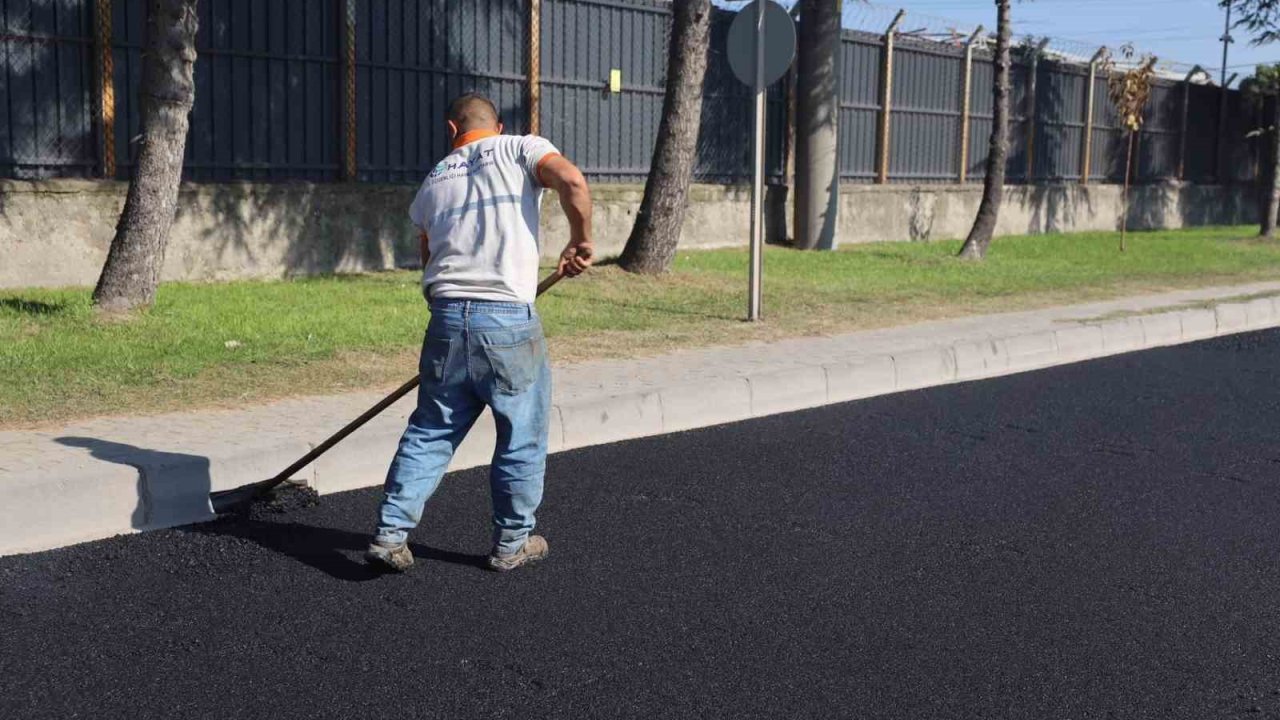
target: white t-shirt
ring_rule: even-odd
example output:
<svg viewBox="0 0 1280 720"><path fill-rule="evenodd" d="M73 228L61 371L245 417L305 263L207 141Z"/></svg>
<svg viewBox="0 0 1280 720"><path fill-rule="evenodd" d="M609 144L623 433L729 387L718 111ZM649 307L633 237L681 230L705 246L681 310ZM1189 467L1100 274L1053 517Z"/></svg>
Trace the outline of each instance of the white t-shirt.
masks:
<svg viewBox="0 0 1280 720"><path fill-rule="evenodd" d="M548 140L537 136L498 135L482 131L462 135L463 143L437 164L422 184L408 212L414 225L428 234L430 258L423 276L423 293L429 298L453 298L531 303L535 300L539 254L538 228L543 187L537 175L540 162L559 152Z"/></svg>

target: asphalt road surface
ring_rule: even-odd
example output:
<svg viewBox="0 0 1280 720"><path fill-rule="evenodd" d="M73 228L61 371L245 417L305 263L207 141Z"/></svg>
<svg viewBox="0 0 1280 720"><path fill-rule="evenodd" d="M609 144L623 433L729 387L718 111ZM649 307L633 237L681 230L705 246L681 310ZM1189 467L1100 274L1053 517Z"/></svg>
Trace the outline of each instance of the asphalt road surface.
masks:
<svg viewBox="0 0 1280 720"><path fill-rule="evenodd" d="M420 563L406 576L374 575L359 561L378 499L373 490L324 497L317 507L0 559L0 718L667 718L1280 718L1280 332L1233 337L999 379L933 389L554 456L540 527L552 544L548 561L506 576L478 567L488 543L485 470L457 472L440 488L412 542Z"/></svg>

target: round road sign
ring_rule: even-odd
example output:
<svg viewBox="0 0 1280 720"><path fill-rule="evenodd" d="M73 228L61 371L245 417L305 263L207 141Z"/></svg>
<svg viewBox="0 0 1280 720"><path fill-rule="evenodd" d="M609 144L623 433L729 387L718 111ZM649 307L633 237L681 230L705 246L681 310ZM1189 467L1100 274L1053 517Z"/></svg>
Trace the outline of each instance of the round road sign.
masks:
<svg viewBox="0 0 1280 720"><path fill-rule="evenodd" d="M794 22L785 9L770 0L757 0L741 9L733 21L727 35L726 50L732 72L742 82L753 88L756 82L756 49L758 6L762 1L765 6L763 55L764 85L768 86L782 77L793 61L796 49L796 34Z"/></svg>

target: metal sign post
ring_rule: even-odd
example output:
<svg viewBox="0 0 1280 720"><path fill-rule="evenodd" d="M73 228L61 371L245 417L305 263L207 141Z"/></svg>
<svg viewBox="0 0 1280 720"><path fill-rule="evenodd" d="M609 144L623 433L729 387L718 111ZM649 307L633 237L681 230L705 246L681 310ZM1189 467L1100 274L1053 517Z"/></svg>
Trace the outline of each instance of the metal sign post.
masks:
<svg viewBox="0 0 1280 720"><path fill-rule="evenodd" d="M755 50L753 147L752 158L753 174L751 199L748 321L760 321L762 296L764 156L766 109L766 87L764 75L765 0L759 0L755 3L756 15L756 35Z"/></svg>
<svg viewBox="0 0 1280 720"><path fill-rule="evenodd" d="M795 54L796 40L794 22L783 8L770 0L756 0L752 5L740 11L730 27L727 39L727 53L731 69L737 78L753 89L754 117L752 139L752 182L750 212L750 250L748 318L751 322L761 319L762 297L762 268L764 236L763 207L764 203L764 155L766 120L766 94L768 86L782 77L790 66Z"/></svg>

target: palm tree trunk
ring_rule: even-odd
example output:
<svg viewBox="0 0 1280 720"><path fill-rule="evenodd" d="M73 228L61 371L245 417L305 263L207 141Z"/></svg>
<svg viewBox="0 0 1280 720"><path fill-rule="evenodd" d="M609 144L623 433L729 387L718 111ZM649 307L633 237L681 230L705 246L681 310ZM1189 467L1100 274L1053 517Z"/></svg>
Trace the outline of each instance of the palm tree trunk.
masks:
<svg viewBox="0 0 1280 720"><path fill-rule="evenodd" d="M1010 78L1010 49L1011 33L1010 0L997 0L996 76L993 93L993 124L990 137L982 199L973 225L959 253L960 258L982 259L986 254L994 233L1002 200L1008 149Z"/></svg>
<svg viewBox="0 0 1280 720"><path fill-rule="evenodd" d="M1126 243L1127 221L1129 205L1128 200L1130 181L1134 138L1135 132L1128 131L1127 146L1124 181L1122 193L1122 205L1120 243L1120 252L1126 251Z"/></svg>
<svg viewBox="0 0 1280 720"><path fill-rule="evenodd" d="M1280 96L1271 99L1274 103L1273 116L1273 123L1270 135L1272 147L1271 185L1267 204L1263 213L1260 236L1269 239L1273 238L1277 222L1277 216L1280 211Z"/></svg>
<svg viewBox="0 0 1280 720"><path fill-rule="evenodd" d="M794 208L794 245L801 249L832 249L835 244L835 227L839 196L838 163L839 102L837 84L838 57L840 52L841 0L802 0L799 9L803 21L798 29L796 115L796 190Z"/></svg>
<svg viewBox="0 0 1280 720"><path fill-rule="evenodd" d="M99 309L112 312L127 311L153 303L169 234L175 212L190 112L194 102L193 66L196 59L197 0L150 0L148 46L143 61L143 76L139 94L141 125L140 147L126 201L102 272L92 298Z"/></svg>
<svg viewBox="0 0 1280 720"><path fill-rule="evenodd" d="M710 0L675 0L672 36L669 42L666 87L658 136L642 202L630 235L618 263L628 272L651 274L666 272L673 260L681 233L696 156L696 148L701 116L702 92L706 68L710 21L712 10Z"/></svg>

